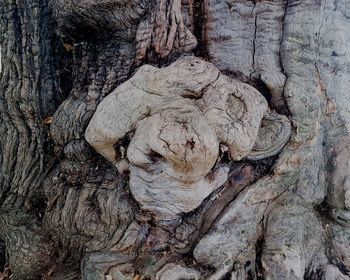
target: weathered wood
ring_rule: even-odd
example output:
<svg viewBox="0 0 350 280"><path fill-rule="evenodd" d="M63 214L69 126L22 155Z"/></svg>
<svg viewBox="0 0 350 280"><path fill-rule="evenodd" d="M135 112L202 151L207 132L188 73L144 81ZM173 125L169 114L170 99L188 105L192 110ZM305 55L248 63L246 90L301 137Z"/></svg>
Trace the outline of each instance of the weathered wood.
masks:
<svg viewBox="0 0 350 280"><path fill-rule="evenodd" d="M349 162L349 62L350 6L347 0L278 0L274 1L234 0L131 0L75 1L55 0L3 0L0 4L1 85L0 91L0 237L5 243L7 263L15 279L195 279L350 279L349 211L350 207ZM164 138L173 152L162 148L156 136L168 117L172 126ZM184 185L197 191L180 199L169 196L169 192ZM181 160L187 152L183 139L194 136L201 140L188 143L196 152L188 162ZM225 133L243 115L248 116L245 124L235 129L242 130L241 137ZM197 69L180 65L191 59L204 66ZM204 181L220 182L202 193ZM191 127L187 131L176 124L186 118ZM145 191L156 184L160 187L151 195Z"/></svg>
<svg viewBox="0 0 350 280"><path fill-rule="evenodd" d="M206 197L222 185L227 179L229 169L223 165L218 168L213 167L222 163L219 158L220 149L226 151L230 160L238 161L247 156L259 159L276 155L290 137L290 127L288 119L270 113L267 121L262 122L265 112L267 115L267 103L261 94L252 87L224 76L211 64L192 57L179 60L167 67L159 69L147 65L140 68L133 77L120 86L100 103L86 130L85 137L87 142L120 170L123 163L123 171L130 171L129 187L132 194L141 205L142 209L162 219L169 220L178 218L177 215L190 212L198 207ZM128 136L130 142L128 147L118 146L123 152L115 151L115 143ZM264 138L264 143L261 139L250 156L257 138ZM264 126L261 130L262 135L258 137L260 125ZM273 129L277 126L287 127L283 129ZM273 135L268 138L268 133ZM279 149L275 148L276 142Z"/></svg>

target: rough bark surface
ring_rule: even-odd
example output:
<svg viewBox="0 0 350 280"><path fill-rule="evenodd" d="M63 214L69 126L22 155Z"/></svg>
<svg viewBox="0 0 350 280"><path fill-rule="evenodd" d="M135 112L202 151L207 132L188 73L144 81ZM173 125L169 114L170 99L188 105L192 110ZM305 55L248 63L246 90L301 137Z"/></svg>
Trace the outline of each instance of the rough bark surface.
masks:
<svg viewBox="0 0 350 280"><path fill-rule="evenodd" d="M178 214L187 213L197 208L203 200L226 181L229 169L220 159L227 158L231 161L238 161L244 158L261 159L276 155L289 138L291 130L289 121L286 117L267 111L267 103L263 96L252 87L223 75L212 64L193 57L179 59L168 67L160 69L146 65L141 67L131 79L121 85L104 99L98 107L85 132L86 141L116 167L120 173L129 172L129 188L134 197L140 204L142 209L162 220L171 220L179 218ZM120 145L115 152L115 144L127 137L129 141L128 148Z"/></svg>
<svg viewBox="0 0 350 280"><path fill-rule="evenodd" d="M256 279L329 280L350 279L350 182L349 175L350 79L350 5L348 0L203 0L131 0L73 0L2 0L0 4L0 44L1 48L0 97L0 251L1 279L116 279L197 280ZM242 131L242 138L229 133L231 128ZM240 128L239 119L247 115L249 120ZM190 149L192 157L182 161ZM191 63L199 63L200 67L191 68ZM190 125L184 129L183 121Z"/></svg>

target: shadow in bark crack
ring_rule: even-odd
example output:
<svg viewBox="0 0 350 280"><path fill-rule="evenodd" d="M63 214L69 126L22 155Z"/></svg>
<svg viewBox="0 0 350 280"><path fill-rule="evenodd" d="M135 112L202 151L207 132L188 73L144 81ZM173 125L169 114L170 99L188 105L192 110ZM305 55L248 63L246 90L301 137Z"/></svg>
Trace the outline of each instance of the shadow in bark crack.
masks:
<svg viewBox="0 0 350 280"><path fill-rule="evenodd" d="M6 245L4 240L0 240L0 272L4 272L6 261Z"/></svg>

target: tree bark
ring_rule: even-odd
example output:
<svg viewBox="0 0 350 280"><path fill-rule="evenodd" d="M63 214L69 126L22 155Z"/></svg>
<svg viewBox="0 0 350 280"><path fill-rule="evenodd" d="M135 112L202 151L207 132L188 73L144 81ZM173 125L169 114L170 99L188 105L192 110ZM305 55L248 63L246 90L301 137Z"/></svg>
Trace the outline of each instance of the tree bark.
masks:
<svg viewBox="0 0 350 280"><path fill-rule="evenodd" d="M0 43L1 49L0 100L0 251L1 279L158 279L202 279L219 280L232 279L350 279L350 185L349 181L350 69L350 6L347 0L251 0L151 0L66 1L62 0L3 0L0 4ZM187 137L192 129L201 121L207 132L202 143L217 158L209 168L198 169L199 179L193 179L198 166L178 159L181 151L175 152L170 148ZM242 93L243 108L237 100L224 110L235 116L248 111L246 104L256 109L237 139L227 134L225 141L220 138L220 131L240 119L213 118L207 114L207 109L220 107L220 96L233 93L221 89L233 86ZM174 118L172 129L180 123L179 133L169 132L166 142L170 155L157 147L148 149L154 135L147 133L160 123L161 128L167 118ZM187 204L168 193L184 185L201 190L206 183L220 182L208 195L200 191ZM264 157L251 151L279 139L282 135L288 135L288 142L280 141L278 147ZM149 193L135 193L143 188L162 186L151 203ZM182 113L173 117L171 102L180 102ZM188 61L206 65L199 74L189 66ZM197 129L186 144L194 152ZM139 111L144 113L132 123L127 122ZM277 120L283 120L283 125L266 129ZM164 209L174 205L177 210L170 215ZM143 161L134 156L142 148ZM185 127L178 118L190 119ZM124 119L127 124L118 133ZM163 165L176 160L177 165Z"/></svg>

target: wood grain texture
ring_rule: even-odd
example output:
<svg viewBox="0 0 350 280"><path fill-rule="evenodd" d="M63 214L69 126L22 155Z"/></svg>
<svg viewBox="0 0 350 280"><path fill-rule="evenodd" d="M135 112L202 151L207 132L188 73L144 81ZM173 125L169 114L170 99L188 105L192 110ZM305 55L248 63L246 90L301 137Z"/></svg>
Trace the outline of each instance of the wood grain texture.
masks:
<svg viewBox="0 0 350 280"><path fill-rule="evenodd" d="M249 156L259 159L277 154L290 137L290 127L288 119L269 114L268 120L261 122L267 110L267 103L261 94L252 87L223 75L211 64L193 57L188 57L179 60L167 67L159 69L147 65L141 67L131 79L121 85L100 103L85 132L86 141L121 171L120 165L128 160L130 165L122 171L130 170L129 186L132 194L141 205L142 209L167 220L176 219L179 214L189 212L197 208L205 198L225 182L229 171L228 167L213 168L222 163L218 159L221 147L231 160L238 161L250 154L258 137L264 138L265 142L259 141L259 148L255 146L254 154ZM123 154L115 150L115 144L128 135L130 139L129 147L118 147L125 150ZM261 123L264 127L260 130L262 135L258 136ZM284 130L273 128L284 125ZM263 154L266 149L268 154Z"/></svg>
<svg viewBox="0 0 350 280"><path fill-rule="evenodd" d="M349 88L350 6L347 0L258 0L177 0L127 1L3 0L0 4L1 85L0 90L0 245L6 250L7 274L11 270L14 279L119 279L198 279L203 280L250 279L337 280L350 278L349 210L350 206L349 168ZM195 192L190 195L171 197L169 190L181 189L185 185ZM194 69L185 65L191 59L203 66ZM233 125L240 135L226 133ZM188 131L180 124L185 120L189 123ZM155 185L154 192L140 192ZM85 129L95 123L94 132ZM158 136L161 129L163 142ZM189 161L181 160L189 155Z"/></svg>

